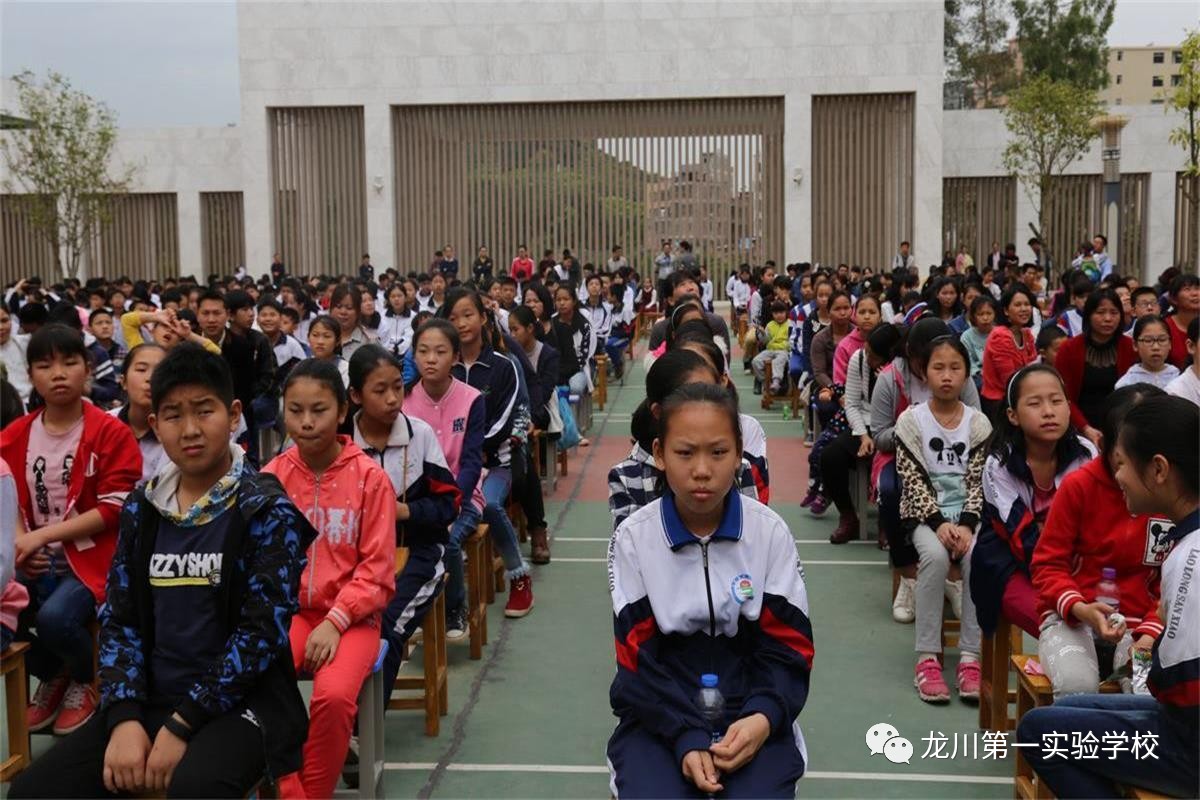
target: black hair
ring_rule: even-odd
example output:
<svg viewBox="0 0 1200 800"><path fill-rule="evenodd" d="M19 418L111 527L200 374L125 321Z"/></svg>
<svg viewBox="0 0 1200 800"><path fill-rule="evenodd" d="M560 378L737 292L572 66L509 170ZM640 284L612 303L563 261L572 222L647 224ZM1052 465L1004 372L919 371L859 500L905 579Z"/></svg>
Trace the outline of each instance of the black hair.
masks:
<svg viewBox="0 0 1200 800"><path fill-rule="evenodd" d="M951 330L944 321L935 317L924 317L915 322L906 332L903 351L910 368L915 364L920 366L920 374L924 374L924 366L928 358L928 348L931 342L937 339L951 334Z"/></svg>
<svg viewBox="0 0 1200 800"><path fill-rule="evenodd" d="M1184 288L1191 287L1200 286L1200 276L1189 272L1181 272L1171 281L1168 294L1171 296L1177 296Z"/></svg>
<svg viewBox="0 0 1200 800"><path fill-rule="evenodd" d="M1052 365L1040 363L1025 365L1014 374L1005 388L1005 394L993 425L993 430L987 442L988 453L996 454L1003 462L1013 452L1020 454L1023 462L1025 450L1025 442L1024 435L1020 428L1009 420L1005 411L1014 407L1021 397L1021 389L1027 378L1038 373L1051 375L1057 379L1066 397L1066 387L1060 374ZM1078 440L1079 432L1070 421L1069 416L1065 433L1055 446L1055 453L1058 469L1065 467L1071 458L1075 448L1074 443Z"/></svg>
<svg viewBox="0 0 1200 800"><path fill-rule="evenodd" d="M942 311L940 301L937 296L944 287L948 285L953 286L956 294L955 301L949 312L951 317L960 315L963 311L962 296L962 290L954 278L946 277L941 277L932 282L925 294L926 303L940 319Z"/></svg>
<svg viewBox="0 0 1200 800"><path fill-rule="evenodd" d="M772 302L769 309L771 314L782 313L786 314L789 310L789 306L784 302L776 300L777 301Z"/></svg>
<svg viewBox="0 0 1200 800"><path fill-rule="evenodd" d="M968 319L973 320L979 311L985 307L991 307L996 317L1000 318L1000 312L996 300L988 291L984 291L981 295L973 299L970 306L968 314Z"/></svg>
<svg viewBox="0 0 1200 800"><path fill-rule="evenodd" d="M1082 333L1090 339L1091 327L1091 318L1103 301L1108 301L1113 305L1119 314L1122 314L1122 304L1114 289L1110 288L1096 289L1088 298L1081 313L1082 321ZM1113 337L1122 335L1120 329L1113 332Z"/></svg>
<svg viewBox="0 0 1200 800"><path fill-rule="evenodd" d="M894 324L890 323L881 323L869 334L866 344L870 351L881 358L885 364L896 358L904 341L903 329Z"/></svg>
<svg viewBox="0 0 1200 800"><path fill-rule="evenodd" d="M1136 468L1142 469L1157 455L1162 455L1174 470L1178 470L1182 478L1182 490L1194 498L1200 481L1200 455L1195 444L1200 437L1200 413L1188 399L1161 393L1145 395L1143 401L1128 410L1121 420L1118 436L1121 447Z"/></svg>
<svg viewBox="0 0 1200 800"><path fill-rule="evenodd" d="M163 291L160 295L160 301L164 307L169 303L173 302L179 304L181 304L183 300L183 293L178 289L172 288Z"/></svg>
<svg viewBox="0 0 1200 800"><path fill-rule="evenodd" d="M143 342L134 347L126 354L122 363L121 376L126 377L137 355L146 350L153 349L161 351L165 353L167 351L162 346L153 342Z"/></svg>
<svg viewBox="0 0 1200 800"><path fill-rule="evenodd" d="M865 300L867 300L874 303L878 310L882 311L882 303L879 297L873 294L865 293L858 298L858 302L854 306L856 311L858 304Z"/></svg>
<svg viewBox="0 0 1200 800"><path fill-rule="evenodd" d="M1187 339L1195 344L1200 344L1200 317L1195 317L1189 324L1186 332L1187 336Z"/></svg>
<svg viewBox="0 0 1200 800"><path fill-rule="evenodd" d="M151 409L156 412L169 393L178 388L186 386L202 387L209 390L219 398L226 408L230 408L235 398L232 375L224 358L195 343L184 342L172 348L154 370L151 379Z"/></svg>
<svg viewBox="0 0 1200 800"><path fill-rule="evenodd" d="M959 337L952 332L944 336L940 336L930 341L926 349L926 365L935 350L941 347L949 347L961 356L965 366L969 372L971 362L969 354L965 346L961 341Z"/></svg>
<svg viewBox="0 0 1200 800"><path fill-rule="evenodd" d="M1003 292L1000 302L1000 315L1003 320L1003 323L1007 326L1011 324L1007 316L1007 309L1018 295L1024 295L1031 305L1031 309L1036 307L1036 301L1032 293L1025 285L1018 282L1015 282Z"/></svg>
<svg viewBox="0 0 1200 800"><path fill-rule="evenodd" d="M683 283L687 282L696 283L696 279L690 271L682 269L673 271L668 279L669 294L673 294L676 288Z"/></svg>
<svg viewBox="0 0 1200 800"><path fill-rule="evenodd" d="M1165 396L1165 392L1156 386L1145 383L1135 383L1115 390L1108 397L1108 407L1098 427L1102 435L1102 453L1105 468L1111 472L1111 464L1110 457L1117 442L1124 419L1129 411L1149 398ZM1196 438L1186 441L1188 447L1195 449ZM1194 416L1196 412L1195 406L1189 403L1189 413ZM1156 421L1161 424L1169 422L1169 418L1161 418Z"/></svg>
<svg viewBox="0 0 1200 800"><path fill-rule="evenodd" d="M423 335L430 331L437 331L443 334L451 345L453 354L458 355L461 351L461 342L456 328L445 319L432 318L419 325L413 335L411 348L414 353Z"/></svg>
<svg viewBox="0 0 1200 800"><path fill-rule="evenodd" d="M82 325L77 307L68 301L63 300L56 303L49 311L47 317L47 324L59 324L70 328L82 334Z"/></svg>
<svg viewBox="0 0 1200 800"><path fill-rule="evenodd" d="M338 367L330 361L315 359L305 359L296 364L288 375L283 387L283 395L299 379L306 378L319 382L332 392L340 409L348 405L348 395L340 373ZM157 369L155 375L157 377Z"/></svg>
<svg viewBox="0 0 1200 800"><path fill-rule="evenodd" d="M336 287L331 295L329 308L331 310L341 304L341 302L347 298L351 300L355 317L355 326L361 325L361 306L362 294L356 286L348 284L341 284Z"/></svg>
<svg viewBox="0 0 1200 800"><path fill-rule="evenodd" d="M656 437L661 441L665 441L668 432L671 417L682 408L692 403L703 403L717 407L727 418L735 435L736 448L731 455L740 462L743 445L743 437L740 424L738 403L730 392L720 385L694 383L681 385L670 393L661 403L656 428Z"/></svg>
<svg viewBox="0 0 1200 800"><path fill-rule="evenodd" d="M258 304L257 308L260 313L265 308L270 308L282 315L284 312L284 306L273 296L267 294Z"/></svg>
<svg viewBox="0 0 1200 800"><path fill-rule="evenodd" d="M254 301L250 294L243 290L234 290L227 293L224 297L225 306L227 311L231 313L246 308L254 308Z"/></svg>
<svg viewBox="0 0 1200 800"><path fill-rule="evenodd" d="M521 305L516 307L509 312L509 320L515 320L525 327L533 327L536 334L541 332L536 319L531 309L525 306Z"/></svg>
<svg viewBox="0 0 1200 800"><path fill-rule="evenodd" d="M26 360L29 365L58 356L63 357L78 356L84 359L90 366L91 362L80 331L65 325L55 323L43 326L30 337L26 352Z"/></svg>
<svg viewBox="0 0 1200 800"><path fill-rule="evenodd" d="M88 321L89 326L91 326L99 316L107 316L112 319L114 316L112 312L106 308L101 307L94 310L89 314Z"/></svg>
<svg viewBox="0 0 1200 800"><path fill-rule="evenodd" d="M24 407L19 393L8 380L0 380L0 430L24 414Z"/></svg>
<svg viewBox="0 0 1200 800"><path fill-rule="evenodd" d="M335 352L340 352L340 339L341 331L337 321L327 314L323 314L311 320L308 330L309 334L315 327L325 327L332 333L335 338Z"/></svg>
<svg viewBox="0 0 1200 800"><path fill-rule="evenodd" d="M1085 274L1081 272L1072 277L1069 287L1070 293L1072 297L1087 295L1091 293L1095 287L1090 278Z"/></svg>
<svg viewBox="0 0 1200 800"><path fill-rule="evenodd" d="M651 409L654 404L662 403L674 390L681 386L689 375L698 370L708 370L718 382L721 377L713 366L704 356L687 349L679 349L664 353L662 357L658 358L646 373L646 397L633 413L631 420L631 435L645 451L651 451L654 438L657 434L657 422Z"/></svg>
<svg viewBox="0 0 1200 800"><path fill-rule="evenodd" d="M1041 328L1036 338L1036 348L1040 351L1048 347L1060 338L1064 338L1068 335L1054 323Z"/></svg>
<svg viewBox="0 0 1200 800"><path fill-rule="evenodd" d="M523 294L533 291L543 305L543 314L539 321L544 321L550 319L554 311L554 305L553 298L547 288L541 282L535 281L527 283L524 288Z"/></svg>
<svg viewBox="0 0 1200 800"><path fill-rule="evenodd" d="M1132 332L1132 339L1136 342L1146 327L1153 324L1158 324L1162 326L1169 336L1170 330L1166 322L1158 315L1151 314L1140 317L1135 321Z"/></svg>
<svg viewBox="0 0 1200 800"><path fill-rule="evenodd" d="M223 308L225 305L225 297L221 292L216 289L210 288L202 293L197 301L196 308L198 309L201 304L206 301L213 301L221 303Z"/></svg>
<svg viewBox="0 0 1200 800"><path fill-rule="evenodd" d="M403 366L396 357L385 348L378 344L370 343L359 347L350 358L348 368L350 388L361 392L368 376L381 365L392 366L403 373Z"/></svg>

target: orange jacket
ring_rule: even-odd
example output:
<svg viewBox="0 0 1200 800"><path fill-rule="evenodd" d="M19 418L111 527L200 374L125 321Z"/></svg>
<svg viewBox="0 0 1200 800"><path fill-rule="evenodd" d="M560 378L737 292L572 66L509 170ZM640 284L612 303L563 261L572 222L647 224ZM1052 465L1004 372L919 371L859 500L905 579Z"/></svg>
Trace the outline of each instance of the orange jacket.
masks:
<svg viewBox="0 0 1200 800"><path fill-rule="evenodd" d="M262 471L276 475L292 500L319 533L307 552L308 566L300 578L300 608L326 611L326 617L341 632L362 621L378 626L381 611L394 595L396 498L388 475L346 436L339 436L342 451L320 477L316 476L293 446L271 461Z"/></svg>

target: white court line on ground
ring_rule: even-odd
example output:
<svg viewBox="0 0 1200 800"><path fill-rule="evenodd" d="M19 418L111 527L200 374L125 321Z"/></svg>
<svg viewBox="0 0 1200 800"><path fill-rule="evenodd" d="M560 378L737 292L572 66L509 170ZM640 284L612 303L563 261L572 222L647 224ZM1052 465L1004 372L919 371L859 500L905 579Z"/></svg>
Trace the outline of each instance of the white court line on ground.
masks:
<svg viewBox="0 0 1200 800"><path fill-rule="evenodd" d="M552 542L606 542L611 541L606 537L565 537L553 536ZM821 544L830 545L829 539L795 539L796 544ZM852 540L847 544L858 545L876 545L875 540Z"/></svg>
<svg viewBox="0 0 1200 800"><path fill-rule="evenodd" d="M887 560L813 560L803 559L802 563L806 566L813 565L837 565L860 566L878 566L887 564ZM551 563L608 563L608 558L575 558L554 556Z"/></svg>
<svg viewBox="0 0 1200 800"><path fill-rule="evenodd" d="M838 772L810 771L803 776L808 779L889 781L1002 785L1012 785L1012 777L919 773L894 773ZM451 772L505 772L559 774L609 774L606 766L592 765L451 763L445 768ZM426 771L436 768L435 762L385 762L385 769L392 771Z"/></svg>

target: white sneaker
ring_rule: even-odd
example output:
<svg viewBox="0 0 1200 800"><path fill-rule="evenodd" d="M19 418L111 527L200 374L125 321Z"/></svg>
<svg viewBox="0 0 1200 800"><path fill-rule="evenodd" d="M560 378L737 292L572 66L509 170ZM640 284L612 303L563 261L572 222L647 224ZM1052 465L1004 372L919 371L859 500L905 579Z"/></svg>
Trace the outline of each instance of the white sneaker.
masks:
<svg viewBox="0 0 1200 800"><path fill-rule="evenodd" d="M893 618L896 622L904 624L912 623L915 619L915 595L916 579L901 577L899 585L892 609Z"/></svg>
<svg viewBox="0 0 1200 800"><path fill-rule="evenodd" d="M962 618L962 608L963 582L960 580L956 581L946 580L945 582L944 595L949 602L955 618L961 620Z"/></svg>

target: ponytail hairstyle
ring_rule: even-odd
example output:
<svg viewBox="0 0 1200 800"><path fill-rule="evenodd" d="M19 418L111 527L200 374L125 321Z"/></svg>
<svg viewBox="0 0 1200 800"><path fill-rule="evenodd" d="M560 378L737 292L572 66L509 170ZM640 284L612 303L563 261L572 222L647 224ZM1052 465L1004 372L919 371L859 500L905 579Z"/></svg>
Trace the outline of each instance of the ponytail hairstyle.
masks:
<svg viewBox="0 0 1200 800"><path fill-rule="evenodd" d="M696 383L680 385L666 397L660 405L656 428L656 438L661 442L665 442L669 431L670 421L676 412L691 404L702 403L714 406L726 416L734 434L736 446L733 455L740 460L743 449L743 439L740 423L738 403L726 389L719 385Z"/></svg>
<svg viewBox="0 0 1200 800"><path fill-rule="evenodd" d="M941 319L931 316L920 318L908 330L904 340L903 350L906 361L911 372L924 381L924 373L929 354L929 346L935 339L951 335L951 331L946 323Z"/></svg>
<svg viewBox="0 0 1200 800"><path fill-rule="evenodd" d="M481 334L484 345L493 349L497 349L496 343L492 336L496 326L479 294L476 290L460 286L446 290L443 306L437 311L437 318L449 320L454 307L464 299L470 302L483 320Z"/></svg>
<svg viewBox="0 0 1200 800"><path fill-rule="evenodd" d="M1181 477L1183 490L1194 496L1200 483L1200 455L1195 444L1200 438L1200 417L1194 404L1183 398L1161 393L1144 396L1144 400L1127 411L1120 424L1118 435L1122 450L1140 474L1155 456L1161 455Z"/></svg>
<svg viewBox="0 0 1200 800"><path fill-rule="evenodd" d="M1010 421L1005 411L1015 409L1022 395L1022 390L1028 378L1037 374L1050 374L1057 380L1066 396L1066 387L1060 374L1053 366L1043 363L1032 363L1021 368L1010 378L1006 390L1004 401L993 423L993 431L987 443L987 453L997 456L1003 463L1014 453L1023 461L1026 453L1024 431ZM1055 454L1058 470L1067 465L1072 458L1080 434L1068 418L1066 430L1056 445Z"/></svg>
<svg viewBox="0 0 1200 800"><path fill-rule="evenodd" d="M1116 390L1108 396L1108 407L1099 429L1102 435L1101 449L1104 466L1112 475L1111 457L1121 431L1122 424L1127 414L1134 408L1150 398L1161 398L1167 394L1156 386L1144 383L1136 383ZM1161 418L1156 421L1167 428L1170 420L1166 418ZM1189 413L1194 416L1196 412L1195 406L1189 403ZM1195 439L1184 442L1187 446L1195 448Z"/></svg>
<svg viewBox="0 0 1200 800"><path fill-rule="evenodd" d="M337 366L330 362L316 359L306 359L297 363L290 372L283 386L283 393L285 397L289 388L297 381L303 378L311 379L325 385L333 394L337 403L339 411L348 407L348 395Z"/></svg>
<svg viewBox="0 0 1200 800"><path fill-rule="evenodd" d="M531 309L526 306L521 305L516 307L509 312L510 319L514 319L525 327L530 327L534 329L535 337L541 340L545 335L543 331Z"/></svg>
<svg viewBox="0 0 1200 800"><path fill-rule="evenodd" d="M697 371L709 371L715 383L720 381L720 376L706 358L690 350L679 349L668 351L652 365L646 376L646 397L633 413L631 421L631 435L644 450L650 453L657 433L658 425L652 406L660 404L676 389L684 384L689 375Z"/></svg>
<svg viewBox="0 0 1200 800"><path fill-rule="evenodd" d="M685 324L677 335L673 346L677 349L688 349L698 353L708 362L733 398L738 401L738 395L735 384L728 378L728 358L717 342L706 322L703 329L698 325Z"/></svg>

